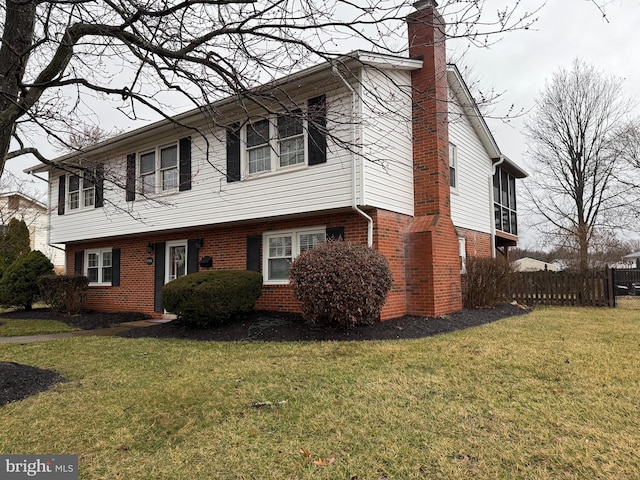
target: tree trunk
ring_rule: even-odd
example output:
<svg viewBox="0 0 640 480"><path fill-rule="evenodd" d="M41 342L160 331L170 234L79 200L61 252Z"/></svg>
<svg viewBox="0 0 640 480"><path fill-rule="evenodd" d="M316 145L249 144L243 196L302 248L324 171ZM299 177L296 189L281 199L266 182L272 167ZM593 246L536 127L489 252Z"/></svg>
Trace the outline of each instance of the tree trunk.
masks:
<svg viewBox="0 0 640 480"><path fill-rule="evenodd" d="M2 175L8 154L16 120L22 116L25 112L21 107L23 93L22 84L33 41L37 1L13 0L5 0L6 12L3 36L0 48L0 107L0 176Z"/></svg>

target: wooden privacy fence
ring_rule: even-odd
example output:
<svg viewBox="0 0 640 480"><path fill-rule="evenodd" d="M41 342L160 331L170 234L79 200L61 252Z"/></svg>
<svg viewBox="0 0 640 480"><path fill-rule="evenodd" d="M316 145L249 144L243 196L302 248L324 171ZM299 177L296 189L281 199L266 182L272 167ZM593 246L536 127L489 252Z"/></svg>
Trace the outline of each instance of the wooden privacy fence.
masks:
<svg viewBox="0 0 640 480"><path fill-rule="evenodd" d="M582 274L566 272L539 271L535 272L517 272L513 274L510 294L511 298L522 304L531 305L591 306L610 307L615 307L615 300L612 273L611 269L590 271L586 274Z"/></svg>

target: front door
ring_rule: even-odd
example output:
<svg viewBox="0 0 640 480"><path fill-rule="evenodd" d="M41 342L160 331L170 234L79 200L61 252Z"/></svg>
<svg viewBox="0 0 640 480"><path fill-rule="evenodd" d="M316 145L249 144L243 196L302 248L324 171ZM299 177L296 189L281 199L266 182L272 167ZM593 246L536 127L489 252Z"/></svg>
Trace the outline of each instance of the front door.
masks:
<svg viewBox="0 0 640 480"><path fill-rule="evenodd" d="M166 255L166 264L165 283L169 282L187 274L187 240L183 241L167 242Z"/></svg>

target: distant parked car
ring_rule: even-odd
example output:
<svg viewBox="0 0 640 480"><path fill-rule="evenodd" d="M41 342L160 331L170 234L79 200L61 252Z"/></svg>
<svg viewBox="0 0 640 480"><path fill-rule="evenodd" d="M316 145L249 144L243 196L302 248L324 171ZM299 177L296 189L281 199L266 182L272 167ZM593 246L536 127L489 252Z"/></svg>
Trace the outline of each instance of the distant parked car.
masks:
<svg viewBox="0 0 640 480"><path fill-rule="evenodd" d="M618 296L630 295L630 290L628 286L624 285L615 285L615 295Z"/></svg>
<svg viewBox="0 0 640 480"><path fill-rule="evenodd" d="M629 293L631 295L640 295L640 282L636 282L632 283Z"/></svg>

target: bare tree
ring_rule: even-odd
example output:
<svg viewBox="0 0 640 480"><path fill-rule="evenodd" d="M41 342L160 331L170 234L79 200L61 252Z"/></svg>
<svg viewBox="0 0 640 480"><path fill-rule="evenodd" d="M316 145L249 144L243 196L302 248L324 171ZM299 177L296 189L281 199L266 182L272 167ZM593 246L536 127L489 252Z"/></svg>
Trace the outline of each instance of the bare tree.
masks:
<svg viewBox="0 0 640 480"><path fill-rule="evenodd" d="M83 130L85 123L100 120L87 100L102 101L133 120L152 113L168 119L174 112L167 103L202 109L212 124L220 121L215 112L208 111L210 103L224 97L236 97L246 108L253 103L272 110L273 103L286 103L285 92L272 92L254 87L320 60L335 61L334 47L343 48L338 42L383 53L401 53L407 48L402 33L405 17L411 10L414 0L205 0L79 0L75 1L5 0L0 2L0 27L3 33L0 48L0 176L6 160L30 153L47 164L47 159L30 140L43 134L67 146L69 129ZM445 0L440 7L447 21L450 37L466 37L481 45L486 35L528 27L535 19L536 10L525 11L519 2L503 1L505 6L496 12L485 12L483 0Z"/></svg>
<svg viewBox="0 0 640 480"><path fill-rule="evenodd" d="M554 236L557 245L573 252L577 270L583 271L589 268L591 256L603 239L609 239L612 230L626 227L628 218L631 187L621 180L629 175L627 164L620 156L620 148L623 137L629 133L631 104L621 93L621 80L602 73L576 58L571 69L560 69L547 84L538 100L534 113L526 125L525 130L530 142L528 156L534 172L526 188L536 213L544 219L543 232Z"/></svg>

